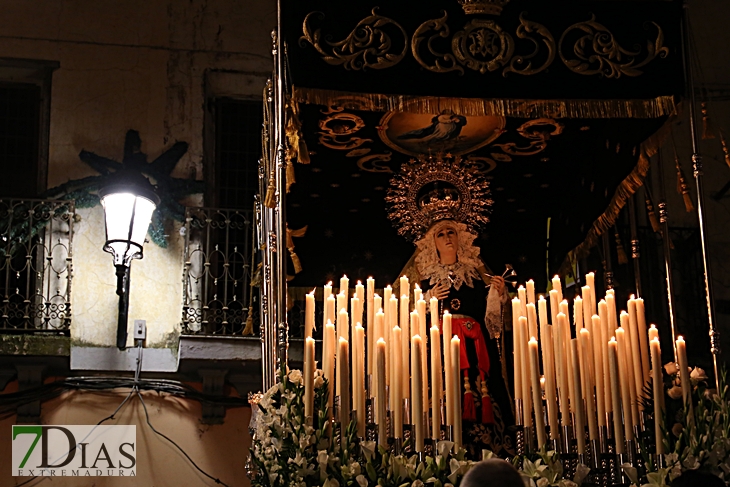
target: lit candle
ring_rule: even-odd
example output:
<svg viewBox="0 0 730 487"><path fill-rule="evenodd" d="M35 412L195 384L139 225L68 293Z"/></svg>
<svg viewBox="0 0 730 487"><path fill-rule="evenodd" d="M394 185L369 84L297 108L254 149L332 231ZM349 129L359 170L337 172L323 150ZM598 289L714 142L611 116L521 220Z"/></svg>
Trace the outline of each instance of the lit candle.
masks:
<svg viewBox="0 0 730 487"><path fill-rule="evenodd" d="M591 316L597 313L596 292L595 281L595 276L593 271L585 275L587 287L589 288L588 296L590 296L590 313L585 316Z"/></svg>
<svg viewBox="0 0 730 487"><path fill-rule="evenodd" d="M397 438L403 438L403 407L402 394L401 390L403 381L402 382L401 353L392 353L393 365L392 369L398 371L399 377L395 378L391 383L391 408L392 412L394 436ZM396 325L392 330L393 348L398 351L402 351L402 331L400 327Z"/></svg>
<svg viewBox="0 0 730 487"><path fill-rule="evenodd" d="M515 401L521 401L525 398L522 397L522 369L525 363L521 361L521 346L519 322L520 312L520 302L518 298L513 298L512 303L513 333L513 353L514 375L514 395ZM520 411L516 410L517 415L516 420L517 424L520 425L524 424L523 417L520 417ZM455 384L459 385L459 381Z"/></svg>
<svg viewBox="0 0 730 487"><path fill-rule="evenodd" d="M577 401L574 405L575 431L575 435L577 442L577 450L579 454L585 454L585 422L582 401ZM571 376L576 397L582 397L581 384L581 375L582 371L577 367L572 370ZM578 364L578 339L571 339L571 362Z"/></svg>
<svg viewBox="0 0 730 487"><path fill-rule="evenodd" d="M390 303L392 296L392 287L389 285L384 288L383 302L382 300L384 313L384 322L383 337L386 343L386 385L390 387L392 374L391 368L392 362L392 341L391 336L393 323L392 320Z"/></svg>
<svg viewBox="0 0 730 487"><path fill-rule="evenodd" d="M617 343L615 337L611 337L608 343L608 351L609 373L613 414L613 424L615 444L615 453L620 454L624 454L624 444L621 413L621 393L619 387L619 373L617 359Z"/></svg>
<svg viewBox="0 0 730 487"><path fill-rule="evenodd" d="M527 306L526 288L525 290L524 286L520 285L518 288L518 298L520 301L520 316L522 316L527 317L526 304Z"/></svg>
<svg viewBox="0 0 730 487"><path fill-rule="evenodd" d="M334 295L330 294L327 299L325 303L325 308L324 313L326 316L326 320L324 323L330 322L334 324L336 321L336 301Z"/></svg>
<svg viewBox="0 0 730 487"><path fill-rule="evenodd" d="M686 343L682 336L679 336L676 341L677 355L679 364L680 382L682 390L683 401L686 404L690 402L691 394L690 374L687 357L686 348Z"/></svg>
<svg viewBox="0 0 730 487"><path fill-rule="evenodd" d="M602 333L601 320L598 315L592 315L591 320L592 328L590 329L592 341L592 351L594 370L594 380L596 400L596 411L598 419L598 427L606 426L605 391L605 380L607 373L603 366L604 362L604 348L602 340Z"/></svg>
<svg viewBox="0 0 730 487"><path fill-rule="evenodd" d="M375 397L376 405L376 422L378 425L378 445L388 448L388 437L386 427L386 389L385 385L386 357L386 345L383 338L379 338L376 343L376 366L375 364L376 373L377 393Z"/></svg>
<svg viewBox="0 0 730 487"><path fill-rule="evenodd" d="M650 363L650 357L648 343L648 339L645 312L644 300L641 298L636 298L636 309L637 325L639 345L641 353L642 362L643 382L647 381L649 377Z"/></svg>
<svg viewBox="0 0 730 487"><path fill-rule="evenodd" d="M660 343L657 336L650 342L651 351L653 390L655 428L655 436L656 454L660 455L664 453L662 428L664 414L663 411L663 401L664 397L662 376Z"/></svg>
<svg viewBox="0 0 730 487"><path fill-rule="evenodd" d="M341 292L336 296L337 302L337 308L336 312L338 316L341 310L347 310L347 295ZM338 334L341 331L338 326L337 328Z"/></svg>
<svg viewBox="0 0 730 487"><path fill-rule="evenodd" d="M637 397L636 381L634 374L635 367L633 363L634 357L632 351L629 329L630 325L628 312L622 311L620 317L621 328L624 330L624 347L623 345L624 355L625 372L629 387L629 393L632 419L633 425L639 425L639 414ZM632 438L627 438L627 440Z"/></svg>
<svg viewBox="0 0 730 487"><path fill-rule="evenodd" d="M340 287L338 295L339 294L343 294L347 298L349 294L349 280L346 275L345 276L344 274L340 280ZM345 305L346 307L347 303L345 300Z"/></svg>
<svg viewBox="0 0 730 487"><path fill-rule="evenodd" d="M332 295L332 283L331 280L328 284L324 285L323 290L323 318L322 327L323 331L327 322L330 321L334 322L334 315L329 315L329 299Z"/></svg>
<svg viewBox="0 0 730 487"><path fill-rule="evenodd" d="M518 325L519 329L520 349L520 362L525 365L521 367L521 378L523 405L524 425L528 427L532 426L532 406L531 383L530 378L531 374L530 369L530 363L528 345L528 326L526 317L520 315Z"/></svg>
<svg viewBox="0 0 730 487"><path fill-rule="evenodd" d="M536 308L534 303L528 303L526 307L527 311L528 326L529 332L528 336L533 337L537 337L538 335L537 317L536 312Z"/></svg>
<svg viewBox="0 0 730 487"><path fill-rule="evenodd" d="M441 359L440 334L439 327L434 325L430 328L431 348L431 400L432 422L432 438L436 441L440 440L441 436L441 414L442 382L441 374L442 372Z"/></svg>
<svg viewBox="0 0 730 487"><path fill-rule="evenodd" d="M594 440L598 439L598 428L595 410L595 404L592 389L592 379L588 365L591 360L590 346L591 342L590 331L586 328L582 328L579 333L580 345L582 349L581 360L581 371L583 396L585 399L585 414L587 421L589 433L589 439Z"/></svg>
<svg viewBox="0 0 730 487"><path fill-rule="evenodd" d="M534 280L530 279L531 280L528 280L526 284L527 298L527 303L530 304L535 304L535 291Z"/></svg>
<svg viewBox="0 0 730 487"><path fill-rule="evenodd" d="M658 330L655 325L656 324L651 324L648 333L649 342L650 342L655 338L659 339Z"/></svg>
<svg viewBox="0 0 730 487"><path fill-rule="evenodd" d="M562 287L560 277L557 275L555 275L552 280L552 284L553 290L555 290L557 293L558 302L561 302L563 300Z"/></svg>
<svg viewBox="0 0 730 487"><path fill-rule="evenodd" d="M450 352L451 354L450 342L452 335L452 317L448 310L445 310L443 316L443 328L442 332L444 360L444 367L446 406L446 425L453 425L453 389L452 380L453 374L451 370L452 365Z"/></svg>
<svg viewBox="0 0 730 487"><path fill-rule="evenodd" d="M390 360L390 366L388 367L390 374L390 386L393 387L393 382L399 380L402 373L399 369L393 366L396 364L395 355L402 355L402 346L396 346L393 342L392 333L395 327L398 326L398 300L395 295L391 295L389 302L390 310L390 323L389 344L390 351L387 352L386 360ZM391 410L397 406L394 403L390 403Z"/></svg>
<svg viewBox="0 0 730 487"><path fill-rule="evenodd" d="M338 390L340 399L340 420L345 429L350 422L350 381L349 346L348 340L341 337L339 340L339 345L337 357Z"/></svg>
<svg viewBox="0 0 730 487"><path fill-rule="evenodd" d="M430 321L431 326L436 326L440 328L439 317L439 305L437 297L431 297L429 301Z"/></svg>
<svg viewBox="0 0 730 487"><path fill-rule="evenodd" d="M348 314L346 309L341 309L338 314L338 317L336 325L338 334L338 339L344 339L349 342L349 334L348 329L349 325L348 318ZM336 371L336 396L343 396L343 391L338 387L343 383L341 375L342 373L340 366L340 362L338 360ZM340 350L339 345L338 346L338 355Z"/></svg>
<svg viewBox="0 0 730 487"><path fill-rule="evenodd" d="M574 300L574 324L576 332L576 335L578 335L580 331L584 326L583 319L583 300L580 296L576 296Z"/></svg>
<svg viewBox="0 0 730 487"><path fill-rule="evenodd" d="M638 326L636 312L636 301L632 295L628 302L629 322L629 328L627 337L630 339L631 347L631 353L633 370L637 399L643 395L644 379L640 343L638 332ZM639 404L639 409L643 411L643 404Z"/></svg>
<svg viewBox="0 0 730 487"><path fill-rule="evenodd" d="M537 448L541 449L546 443L545 424L544 426L542 401L540 383L540 376L538 352L538 342L533 336L529 341L528 345L529 349L531 373L532 393L533 406L535 413L535 425L538 441Z"/></svg>
<svg viewBox="0 0 730 487"><path fill-rule="evenodd" d="M568 383L569 382L565 365L567 361L563 357L568 354L569 350L564 347L562 339L559 339L554 349L556 357L557 375L559 392L561 419L561 425L566 426L570 425L569 400L570 389ZM557 330L553 330L556 336L561 337L569 327L566 315L562 313L557 313Z"/></svg>
<svg viewBox="0 0 730 487"><path fill-rule="evenodd" d="M428 357L427 353L428 341L428 337L426 311L426 301L422 299L419 299L416 304L419 317L418 334L421 338L421 377L426 379L420 382L422 386L423 409L422 413L427 414L428 412L428 379Z"/></svg>
<svg viewBox="0 0 730 487"><path fill-rule="evenodd" d="M411 335L409 309L409 297L405 294L401 296L400 307L400 324L402 337L401 340L401 367L402 381L400 393L402 399L406 398L410 399L410 384L408 383L410 375L410 339Z"/></svg>
<svg viewBox="0 0 730 487"><path fill-rule="evenodd" d="M451 382L453 386L453 395L452 399L453 405L453 432L454 452L458 452L462 445L462 412L460 378L460 339L455 334L451 340L450 346L451 366L452 375Z"/></svg>
<svg viewBox="0 0 730 487"><path fill-rule="evenodd" d="M623 415L624 435L627 441L633 439L633 414L631 402L631 394L630 392L633 388L633 381L629 374L630 369L626 361L626 354L627 356L625 331L623 327L619 327L615 333L616 337L618 357L619 381L621 389L620 395L622 402ZM619 414L614 409L614 415Z"/></svg>
<svg viewBox="0 0 730 487"><path fill-rule="evenodd" d="M601 325L601 336L602 354L604 377L604 395L605 393L604 403L606 412L609 413L613 411L612 399L611 395L612 391L609 374L608 351L608 342L613 335L613 334L609 332L608 317L608 310L606 302L603 298L598 304L598 312Z"/></svg>
<svg viewBox="0 0 730 487"><path fill-rule="evenodd" d="M374 324L374 335L373 339L375 343L382 339L385 344L385 339L383 338L384 330L384 315L383 310L379 308L375 313ZM375 369L374 372L373 383L372 387L376 394L380 386L379 382L381 375L379 370ZM380 424L381 418L379 415L379 405L377 405L375 412L376 413L375 422ZM385 394L377 399L385 408ZM382 376L384 379L387 369L385 366L385 357L384 359L384 367L382 372ZM375 364L377 364L377 358L375 358ZM386 384L383 384L384 392ZM385 421L384 417L381 421Z"/></svg>
<svg viewBox="0 0 730 487"><path fill-rule="evenodd" d="M335 392L335 375L336 335L334 323L328 322L325 326L323 338L323 373L328 382L328 394L327 399L328 415L331 419L333 409L332 409Z"/></svg>
<svg viewBox="0 0 730 487"><path fill-rule="evenodd" d="M351 326L354 330L355 324L362 324L363 322L362 318L363 314L363 310L362 301L356 295L351 298L351 309L352 315Z"/></svg>
<svg viewBox="0 0 730 487"><path fill-rule="evenodd" d="M365 289L361 281L359 280L358 280L355 287L355 297L356 297L360 300L360 304L364 306L365 300Z"/></svg>
<svg viewBox="0 0 730 487"><path fill-rule="evenodd" d="M590 287L586 286L583 289L583 314L583 326L588 328L591 324L591 317L595 314L592 310L593 306L591 302L591 291Z"/></svg>
<svg viewBox="0 0 730 487"><path fill-rule="evenodd" d="M356 411L358 436L365 439L366 423L365 383L364 376L365 369L364 365L365 355L364 351L365 343L365 331L362 325L358 323L355 328L353 351L353 385L354 407Z"/></svg>
<svg viewBox="0 0 730 487"><path fill-rule="evenodd" d="M423 294L419 284L416 283L414 286L414 303L416 303L420 300L422 299Z"/></svg>
<svg viewBox="0 0 730 487"><path fill-rule="evenodd" d="M315 303L314 290L305 296L305 337L311 337L313 332L314 325L315 311Z"/></svg>
<svg viewBox="0 0 730 487"><path fill-rule="evenodd" d="M558 410L556 401L557 395L555 370L555 363L553 347L553 326L548 324L540 326L541 338L543 346L543 368L545 381L546 401L548 413L548 422L550 429L550 438L554 440L559 438Z"/></svg>
<svg viewBox="0 0 730 487"><path fill-rule="evenodd" d="M560 311L559 308L558 292L554 289L549 292L550 307L551 315L551 323L555 326L557 323L557 316Z"/></svg>
<svg viewBox="0 0 730 487"><path fill-rule="evenodd" d="M367 368L369 377L373 377L374 373L375 346L376 340L374 340L374 319L375 315L374 302L374 291L375 285L373 277L369 277L366 281L366 286L367 295L366 302L367 324L366 328L367 352ZM369 396L372 398L374 390L369 390ZM372 389L372 385L368 384L371 387Z"/></svg>
<svg viewBox="0 0 730 487"><path fill-rule="evenodd" d="M314 358L315 352L315 340L310 336L305 338L303 373L304 389L304 412L305 418L308 422L313 417L314 399L314 378L315 362Z"/></svg>
<svg viewBox="0 0 730 487"><path fill-rule="evenodd" d="M422 343L420 335L414 335L411 340L411 348L412 352L411 359L411 365L412 373L411 378L412 400L412 420L414 427L414 446L416 452L424 452L424 413L424 401L422 383L424 381L421 371Z"/></svg>
<svg viewBox="0 0 730 487"><path fill-rule="evenodd" d="M547 302L544 297L545 296L540 295L538 301L538 308L539 324L541 328L549 324L548 318L547 307Z"/></svg>
<svg viewBox="0 0 730 487"><path fill-rule="evenodd" d="M402 296L410 296L410 285L409 280L407 276L404 275L400 277L400 285L399 294Z"/></svg>
<svg viewBox="0 0 730 487"><path fill-rule="evenodd" d="M607 291L606 298L607 307L608 315L609 329L611 332L611 336L615 336L613 332L618 328L617 312L615 302L615 297L613 293L608 293Z"/></svg>

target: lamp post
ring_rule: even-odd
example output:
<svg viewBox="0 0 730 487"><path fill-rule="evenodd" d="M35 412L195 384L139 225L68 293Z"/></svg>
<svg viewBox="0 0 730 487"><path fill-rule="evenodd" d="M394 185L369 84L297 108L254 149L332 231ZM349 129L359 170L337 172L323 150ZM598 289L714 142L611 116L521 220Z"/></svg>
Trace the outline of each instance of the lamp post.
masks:
<svg viewBox="0 0 730 487"><path fill-rule="evenodd" d="M129 299L129 281L131 260L143 258L143 247L152 215L159 202L159 197L155 194L152 186L147 179L140 175L106 187L100 190L99 194L105 215L106 239L103 249L113 255L117 279L117 294L119 298L118 326L117 331L117 346L121 351L126 348Z"/></svg>

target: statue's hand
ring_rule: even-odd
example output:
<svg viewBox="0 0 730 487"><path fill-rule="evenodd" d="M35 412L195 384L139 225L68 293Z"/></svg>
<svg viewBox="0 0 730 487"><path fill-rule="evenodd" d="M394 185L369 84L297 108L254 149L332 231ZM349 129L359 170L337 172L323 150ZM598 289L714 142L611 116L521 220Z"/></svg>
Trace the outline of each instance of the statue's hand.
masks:
<svg viewBox="0 0 730 487"><path fill-rule="evenodd" d="M503 277L499 276L493 276L491 279L491 285L494 290L499 294L500 298L503 297L506 291L505 286L505 281Z"/></svg>
<svg viewBox="0 0 730 487"><path fill-rule="evenodd" d="M443 300L448 296L449 292L449 286L445 281L440 281L437 285L432 288L425 294L424 298L427 302L431 297L435 297L439 300Z"/></svg>

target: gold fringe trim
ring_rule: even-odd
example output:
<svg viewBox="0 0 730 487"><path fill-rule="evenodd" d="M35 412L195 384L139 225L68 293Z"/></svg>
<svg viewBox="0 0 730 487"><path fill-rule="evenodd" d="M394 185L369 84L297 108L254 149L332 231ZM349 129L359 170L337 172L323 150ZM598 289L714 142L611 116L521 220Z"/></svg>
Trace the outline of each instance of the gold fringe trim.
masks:
<svg viewBox="0 0 730 487"><path fill-rule="evenodd" d="M418 113L438 113L447 108L464 116L506 116L526 118L657 118L675 113L676 106L674 96L662 96L645 100L628 99L624 100L611 99L571 100L490 99L442 97L427 97L404 95L389 95L351 92L310 88L294 87L292 97L295 102L331 106L337 106L345 109L386 112L391 111Z"/></svg>
<svg viewBox="0 0 730 487"><path fill-rule="evenodd" d="M650 158L659 151L659 149L669 134L674 117L669 117L662 127L654 134L641 144L639 159L637 164L630 174L626 177L615 191L614 195L605 211L593 224L584 241L568 253L560 267L559 274L563 275L571 269L570 262L587 256L591 248L595 246L603 233L610 230L615 223L621 210L628 200L643 183L643 179L647 175L650 165Z"/></svg>

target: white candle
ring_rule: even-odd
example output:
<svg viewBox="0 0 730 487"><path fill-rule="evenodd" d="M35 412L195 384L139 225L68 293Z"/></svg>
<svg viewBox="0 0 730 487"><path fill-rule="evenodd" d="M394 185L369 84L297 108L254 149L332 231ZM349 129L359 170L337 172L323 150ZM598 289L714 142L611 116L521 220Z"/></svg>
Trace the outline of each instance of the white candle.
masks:
<svg viewBox="0 0 730 487"><path fill-rule="evenodd" d="M531 373L532 393L533 406L535 413L535 426L538 440L537 449L542 448L546 443L545 427L543 417L543 412L540 381L538 350L538 342L533 336L528 343L529 349Z"/></svg>
<svg viewBox="0 0 730 487"><path fill-rule="evenodd" d="M306 420L308 421L313 417L314 399L314 379L315 361L314 357L315 353L315 340L310 336L305 338L304 347L303 379L304 383L304 415Z"/></svg>
<svg viewBox="0 0 730 487"><path fill-rule="evenodd" d="M441 363L440 332L438 326L433 325L430 329L431 345L431 400L432 422L432 438L436 441L440 440L441 436L441 401L443 388L441 374L443 369Z"/></svg>
<svg viewBox="0 0 730 487"><path fill-rule="evenodd" d="M608 310L606 301L602 299L598 304L598 310L601 327L601 337L602 353L604 377L604 392L605 396L604 400L605 410L608 414L613 411L612 389L610 382L608 356L608 343L613 334L609 333L608 316Z"/></svg>
<svg viewBox="0 0 730 487"><path fill-rule="evenodd" d="M617 350L618 354L619 382L621 390L620 395L622 402L624 434L626 440L633 440L633 421L634 417L631 402L631 391L634 383L629 373L630 369L626 361L626 357L627 353L625 332L623 327L619 327L616 331ZM618 412L614 410L614 416Z"/></svg>
<svg viewBox="0 0 730 487"><path fill-rule="evenodd" d="M522 369L525 365L521 360L521 346L519 322L520 312L520 302L518 298L513 298L512 303L513 331L513 353L514 375L514 397L516 401L520 401L524 399L522 395L523 394L522 381ZM520 411L516 411L517 414L516 421L518 425L524 424L523 417L520 417Z"/></svg>
<svg viewBox="0 0 730 487"><path fill-rule="evenodd" d="M537 318L536 311L534 303L528 303L526 307L527 311L528 327L530 337L535 337L539 336L538 333Z"/></svg>
<svg viewBox="0 0 730 487"><path fill-rule="evenodd" d="M451 380L453 386L453 432L454 452L458 452L462 445L462 412L460 378L460 339L455 334L451 340L450 346L451 350L450 354L451 358L452 379Z"/></svg>
<svg viewBox="0 0 730 487"><path fill-rule="evenodd" d="M410 296L410 285L409 280L407 276L404 275L400 277L400 285L399 294L402 296Z"/></svg>
<svg viewBox="0 0 730 487"><path fill-rule="evenodd" d="M412 373L411 378L412 400L412 422L414 426L414 446L416 452L424 452L424 405L424 400L422 384L424 381L421 371L422 341L420 335L414 335L411 340L411 348L412 352L411 361L411 365Z"/></svg>
<svg viewBox="0 0 730 487"><path fill-rule="evenodd" d="M598 419L598 427L606 426L605 391L605 380L607 376L607 371L603 368L604 360L604 346L602 340L602 333L601 320L598 315L592 315L591 320L592 328L590 329L592 341L592 351L594 370L594 381L596 401L596 411Z"/></svg>
<svg viewBox="0 0 730 487"><path fill-rule="evenodd" d="M577 401L574 405L575 431L575 435L577 442L577 450L579 454L585 454L585 422L582 401ZM577 397L582 397L581 384L581 370L577 367L572 370L571 378L572 376L573 387ZM574 363L578 363L578 339L571 339L571 361Z"/></svg>
<svg viewBox="0 0 730 487"><path fill-rule="evenodd" d="M340 279L340 286L339 293L337 294L342 294L347 298L349 294L349 280L346 275L342 275L344 276ZM345 300L345 305L346 307L347 303Z"/></svg>
<svg viewBox="0 0 730 487"><path fill-rule="evenodd" d="M328 284L324 285L323 290L323 313L322 330L325 326L328 321L334 321L334 315L329 316L329 299L332 295L332 283L331 280Z"/></svg>
<svg viewBox="0 0 730 487"><path fill-rule="evenodd" d="M389 284L384 290L382 305L384 313L384 322L383 337L386 343L386 385L390 387L392 374L391 368L392 362L392 346L391 348L392 341L391 336L393 323L392 320L390 303L392 296L392 288Z"/></svg>
<svg viewBox="0 0 730 487"><path fill-rule="evenodd" d="M589 327L591 319L594 313L595 314L592 310L593 307L591 301L591 289L587 286L584 287L583 302L583 327Z"/></svg>
<svg viewBox="0 0 730 487"><path fill-rule="evenodd" d="M401 392L403 381L402 379L401 354L397 353L392 353L393 365L392 369L398 371L399 376L391 382L392 399L391 404L394 435L397 438L403 438L403 409L402 392ZM392 330L393 348L398 351L402 351L402 331L400 327L396 325Z"/></svg>
<svg viewBox="0 0 730 487"><path fill-rule="evenodd" d="M398 368L394 367L396 363L394 355L402 355L402 347L396 347L393 343L392 333L395 327L398 326L398 298L392 294L389 301L390 313L390 325L389 342L388 340L390 350L388 351L386 360L389 360L390 366L388 367L390 375L390 381L389 383L392 388L394 380L399 380L402 373ZM391 411L395 406L395 404L391 404Z"/></svg>
<svg viewBox="0 0 730 487"><path fill-rule="evenodd" d="M560 277L557 275L555 275L552 280L552 284L553 290L555 290L557 293L558 302L561 302L563 300L562 287Z"/></svg>
<svg viewBox="0 0 730 487"><path fill-rule="evenodd" d="M531 279L527 281L526 285L527 299L527 303L530 304L535 304L535 291L534 280Z"/></svg>
<svg viewBox="0 0 730 487"><path fill-rule="evenodd" d="M590 291L589 294L590 298L590 313L586 316L591 316L597 313L596 292L595 281L595 276L593 271L585 275L587 287L588 287Z"/></svg>
<svg viewBox="0 0 730 487"><path fill-rule="evenodd" d="M358 435L361 438L365 438L366 421L365 388L364 368L365 350L365 331L362 325L358 323L355 328L353 351L353 385L354 407L356 411Z"/></svg>
<svg viewBox="0 0 730 487"><path fill-rule="evenodd" d="M427 353L428 341L427 320L426 313L426 301L422 299L419 299L416 304L419 317L418 335L421 337L421 377L426 379L421 381L422 387L422 397L423 413L428 414L428 405L427 401L428 395L428 357Z"/></svg>
<svg viewBox="0 0 730 487"><path fill-rule="evenodd" d="M362 301L356 295L351 298L351 310L352 314L351 325L353 329L356 324L364 324L362 319L363 315L363 310Z"/></svg>
<svg viewBox="0 0 730 487"><path fill-rule="evenodd" d="M338 339L344 339L349 342L349 323L347 309L341 309L338 314L336 326L337 327ZM336 371L336 395L339 396L343 395L343 391L339 388L342 383L342 372L339 366L340 362L338 360ZM338 344L337 353L339 354L340 349Z"/></svg>
<svg viewBox="0 0 730 487"><path fill-rule="evenodd" d="M305 296L305 337L311 337L313 332L315 315L315 303L314 290Z"/></svg>
<svg viewBox="0 0 730 487"><path fill-rule="evenodd" d="M691 386L689 377L690 373L688 364L685 341L682 336L679 336L676 341L677 354L679 365L680 381L682 392L683 400L685 404L689 403L691 398Z"/></svg>
<svg viewBox="0 0 730 487"><path fill-rule="evenodd" d="M417 302L422 299L423 294L419 284L416 283L414 286L414 292L413 290L414 296L414 303L418 303Z"/></svg>
<svg viewBox="0 0 730 487"><path fill-rule="evenodd" d="M638 337L642 361L642 371L643 373L642 378L644 383L649 379L650 359L645 312L644 301L642 298L636 298L636 310Z"/></svg>
<svg viewBox="0 0 730 487"><path fill-rule="evenodd" d="M377 392L375 396L376 406L376 422L378 425L378 445L388 448L388 437L386 427L386 390L385 386L386 356L386 345L383 338L379 338L376 343L376 363L375 367L377 388Z"/></svg>
<svg viewBox="0 0 730 487"><path fill-rule="evenodd" d="M444 361L444 367L446 406L446 425L453 425L453 388L452 380L453 374L451 370L452 365L451 360L451 353L450 342L452 335L452 317L448 310L445 310L443 317L443 328L442 332Z"/></svg>
<svg viewBox="0 0 730 487"><path fill-rule="evenodd" d="M553 325L557 325L557 316L560 311L559 308L558 292L554 289L549 292L550 306L551 318L551 322Z"/></svg>
<svg viewBox="0 0 730 487"><path fill-rule="evenodd" d="M520 316L528 317L527 316L527 312L526 307L527 303L526 290L521 284L518 288L518 298L520 301Z"/></svg>
<svg viewBox="0 0 730 487"><path fill-rule="evenodd" d="M663 410L663 401L664 397L661 364L661 352L659 338L654 338L650 344L651 350L652 368L653 390L655 428L655 434L656 454L660 455L664 453L663 436L661 429L664 415Z"/></svg>
<svg viewBox="0 0 730 487"><path fill-rule="evenodd" d="M655 338L659 339L658 330L654 324L651 324L648 333L649 342L651 343L651 341Z"/></svg>
<svg viewBox="0 0 730 487"><path fill-rule="evenodd" d="M557 375L559 392L561 419L561 425L566 426L570 425L569 400L570 389L568 383L568 372L565 367L566 361L564 357L570 351L564 347L562 337L557 340L553 340L556 345L554 349L556 358ZM556 336L560 338L568 327L567 317L562 313L557 313L557 329L553 331Z"/></svg>
<svg viewBox="0 0 730 487"><path fill-rule="evenodd" d="M410 339L411 335L409 309L409 299L407 295L402 295L400 303L400 324L402 337L401 340L401 372L402 376L401 393L401 399L407 398L410 399L410 386L409 382L410 372Z"/></svg>
<svg viewBox="0 0 730 487"><path fill-rule="evenodd" d="M555 370L555 364L552 333L553 333L553 326L548 324L540 326L541 338L543 346L543 368L545 381L546 401L548 413L548 422L550 429L550 438L554 440L559 438L559 432L560 428L558 420L557 394Z"/></svg>
<svg viewBox="0 0 730 487"><path fill-rule="evenodd" d="M380 339L385 343L385 339L383 338L384 330L384 314L382 309L378 309L375 314L374 323L374 335L373 339L376 344ZM381 377L381 372L375 368L372 387L374 392L373 397L375 397L379 390L380 385L378 382ZM382 372L382 376L384 380L387 371L386 364L387 351L383 350L386 355L383 362L384 366ZM379 415L379 405L376 405L375 414L376 412L375 422L380 424L381 418ZM377 401L382 402L383 407L385 407L386 400L385 395L378 397ZM387 383L383 384L384 392ZM375 358L375 364L377 364L377 358ZM384 417L382 421L385 421Z"/></svg>
<svg viewBox="0 0 730 487"><path fill-rule="evenodd" d="M520 344L520 362L524 364L521 368L521 376L524 422L525 426L532 427L532 401L530 375L530 363L528 345L528 328L527 319L523 316L521 316L518 323Z"/></svg>
<svg viewBox="0 0 730 487"><path fill-rule="evenodd" d="M583 321L583 300L580 296L576 296L574 300L574 318L573 323L575 327L576 331L576 336L584 326Z"/></svg>
<svg viewBox="0 0 730 487"><path fill-rule="evenodd" d="M613 414L613 424L615 444L615 452L618 454L624 454L624 444L621 413L621 394L619 384L618 356L616 337L611 337L608 343L608 351L609 373L610 383L612 392L611 394Z"/></svg>
<svg viewBox="0 0 730 487"><path fill-rule="evenodd" d="M595 404L592 389L592 378L591 378L588 365L591 359L590 347L591 341L590 331L586 328L582 328L579 333L580 345L582 349L581 362L581 375L582 379L583 395L585 399L585 415L587 419L590 440L594 440L598 439L598 428L595 410Z"/></svg>
<svg viewBox="0 0 730 487"><path fill-rule="evenodd" d="M337 311L336 309L337 316L343 309L347 311L347 295L341 292L336 296L337 302ZM338 326L337 328L338 334L341 331Z"/></svg>
<svg viewBox="0 0 730 487"><path fill-rule="evenodd" d="M645 380L643 372L643 362L638 329L636 301L632 296L628 303L630 329L628 336L631 342L632 362L634 373L634 378L637 398L642 397ZM643 411L643 405L639 403L639 409Z"/></svg>
<svg viewBox="0 0 730 487"><path fill-rule="evenodd" d="M636 380L634 374L633 356L629 330L630 325L628 313L622 311L620 317L621 327L624 332L624 356L625 372L629 387L628 386L629 393L632 419L633 425L639 425L639 414L637 397ZM632 438L627 438L627 440Z"/></svg>
<svg viewBox="0 0 730 487"><path fill-rule="evenodd" d="M439 306L438 299L432 296L429 301L430 321L431 326L436 326L440 328L439 315Z"/></svg>
<svg viewBox="0 0 730 487"><path fill-rule="evenodd" d="M327 401L328 413L328 417L332 418L333 409L332 409L335 392L335 373L336 335L334 323L328 322L325 326L323 338L323 373L328 382L328 396Z"/></svg>
<svg viewBox="0 0 730 487"><path fill-rule="evenodd" d="M358 280L355 287L355 297L356 297L360 300L360 304L364 306L365 300L365 289L361 281L359 280Z"/></svg>
<svg viewBox="0 0 730 487"><path fill-rule="evenodd" d="M608 316L609 329L611 332L611 336L615 336L614 332L618 327L617 312L615 302L615 298L613 294L607 292L606 297Z"/></svg>
<svg viewBox="0 0 730 487"><path fill-rule="evenodd" d="M337 357L338 390L340 399L340 420L345 428L350 422L350 414L351 410L350 403L350 375L349 352L349 344L347 339L341 337L339 340L339 345Z"/></svg>
<svg viewBox="0 0 730 487"><path fill-rule="evenodd" d="M367 324L366 329L367 351L367 365L368 375L372 377L374 375L375 347L376 340L374 340L374 318L375 314L374 303L374 287L375 285L373 277L369 277L366 281L366 286L367 295L366 302ZM374 396L372 388L372 384L368 384L371 388L369 392L370 397Z"/></svg>
<svg viewBox="0 0 730 487"><path fill-rule="evenodd" d="M538 308L539 324L541 328L549 324L548 318L547 307L547 302L544 297L545 296L540 295L538 301Z"/></svg>

